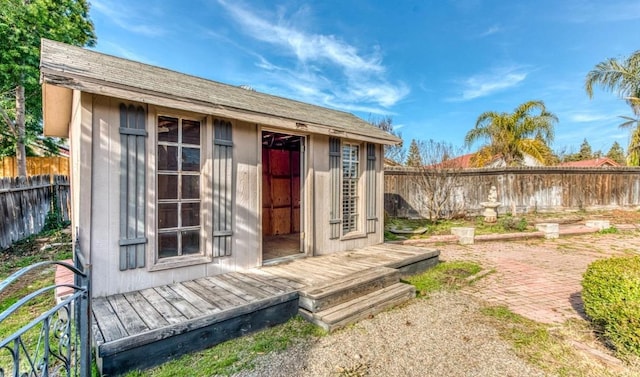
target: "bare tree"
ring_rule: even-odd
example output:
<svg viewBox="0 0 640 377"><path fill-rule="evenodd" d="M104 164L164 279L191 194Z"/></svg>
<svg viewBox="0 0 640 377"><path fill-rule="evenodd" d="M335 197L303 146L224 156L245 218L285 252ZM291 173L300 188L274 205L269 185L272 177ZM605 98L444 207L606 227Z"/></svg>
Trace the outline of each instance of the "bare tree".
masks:
<svg viewBox="0 0 640 377"><path fill-rule="evenodd" d="M392 118L389 116L385 116L378 118L370 116L368 122L373 125L401 139L402 139L401 133L395 129ZM397 145L389 145L385 146L384 151L384 158L400 164L404 161L405 153L402 143Z"/></svg>
<svg viewBox="0 0 640 377"><path fill-rule="evenodd" d="M463 190L459 183L459 177L463 167L454 157L460 154L461 150L455 150L453 146L444 142L439 142L432 140L426 141L416 141L421 163L413 167L412 182L415 188L421 194L415 196L420 203L415 203L421 212L426 209L430 220L447 219L464 214L464 205Z"/></svg>

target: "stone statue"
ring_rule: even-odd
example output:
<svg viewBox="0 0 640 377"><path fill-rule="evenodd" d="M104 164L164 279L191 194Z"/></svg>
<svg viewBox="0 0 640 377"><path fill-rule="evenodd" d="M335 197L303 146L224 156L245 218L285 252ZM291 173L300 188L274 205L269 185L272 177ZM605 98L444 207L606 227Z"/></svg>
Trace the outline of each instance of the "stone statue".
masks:
<svg viewBox="0 0 640 377"><path fill-rule="evenodd" d="M489 192L488 197L488 201L479 204L484 208L483 217L484 215L484 221L489 223L493 223L497 221L497 208L501 205L497 200L497 191L496 187L492 185Z"/></svg>
<svg viewBox="0 0 640 377"><path fill-rule="evenodd" d="M488 196L488 202L494 203L497 202L497 191L496 187L492 185L490 188L490 190Z"/></svg>

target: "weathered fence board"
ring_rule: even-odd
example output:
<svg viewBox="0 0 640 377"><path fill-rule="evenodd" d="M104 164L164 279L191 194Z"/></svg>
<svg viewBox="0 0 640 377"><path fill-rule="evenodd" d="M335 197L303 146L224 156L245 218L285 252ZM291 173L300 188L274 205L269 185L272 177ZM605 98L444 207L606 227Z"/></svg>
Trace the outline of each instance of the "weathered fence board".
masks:
<svg viewBox="0 0 640 377"><path fill-rule="evenodd" d="M69 158L60 156L52 156L48 157L27 157L26 164L28 176L45 175L69 175ZM13 177L18 176L16 158L14 157L5 157L0 160L0 177Z"/></svg>
<svg viewBox="0 0 640 377"><path fill-rule="evenodd" d="M535 168L511 168L467 169L455 173L456 189L449 197L447 208L451 211L471 215L479 214L483 209L480 203L486 201L491 185L496 187L500 204L499 213L553 212L558 211L613 209L636 209L640 207L640 168L632 167L588 168L550 167L537 167ZM414 183L416 175L424 174L424 170L401 167L385 167L385 212L392 217L428 217L428 209L424 207L424 192Z"/></svg>
<svg viewBox="0 0 640 377"><path fill-rule="evenodd" d="M43 175L30 177L0 178L0 250L8 247L14 242L38 233L44 229L47 214L52 210L54 203L57 207L62 220L67 222L70 218L70 197L69 182L67 176L56 176Z"/></svg>

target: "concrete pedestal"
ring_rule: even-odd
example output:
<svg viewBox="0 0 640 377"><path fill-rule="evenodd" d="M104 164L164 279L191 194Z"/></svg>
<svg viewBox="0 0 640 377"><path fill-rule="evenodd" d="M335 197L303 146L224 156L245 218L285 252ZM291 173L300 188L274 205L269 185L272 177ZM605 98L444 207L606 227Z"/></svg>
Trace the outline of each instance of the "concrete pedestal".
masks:
<svg viewBox="0 0 640 377"><path fill-rule="evenodd" d="M451 227L451 233L458 237L459 244L463 245L467 245L474 244L474 237L475 229L472 227Z"/></svg>
<svg viewBox="0 0 640 377"><path fill-rule="evenodd" d="M608 220L590 220L586 221L586 227L597 228L598 230L602 230L610 228L610 221Z"/></svg>
<svg viewBox="0 0 640 377"><path fill-rule="evenodd" d="M537 229L542 232L543 232L546 239L554 239L559 238L559 224L557 223L540 223L535 225L536 229Z"/></svg>

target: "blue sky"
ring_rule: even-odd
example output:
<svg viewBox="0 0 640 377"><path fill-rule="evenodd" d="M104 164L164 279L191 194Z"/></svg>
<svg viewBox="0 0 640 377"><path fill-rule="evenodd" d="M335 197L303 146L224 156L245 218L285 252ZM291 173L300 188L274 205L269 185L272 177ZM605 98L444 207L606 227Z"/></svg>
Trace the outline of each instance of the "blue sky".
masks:
<svg viewBox="0 0 640 377"><path fill-rule="evenodd" d="M594 149L606 153L615 140L626 148L629 131L619 129L620 115L631 115L630 108L614 94L597 90L590 101L584 90L584 76L599 62L611 57L624 58L640 48L640 0L584 0L490 1L480 0L384 1L346 0L339 1L151 0L91 0L90 15L96 26L98 51L234 85L249 85L258 91L352 112L366 120L389 115L405 141L432 139L462 146L466 132L474 126L478 115L485 111L510 111L527 100L542 100L559 118L553 148L557 151L576 152L585 137Z"/></svg>

